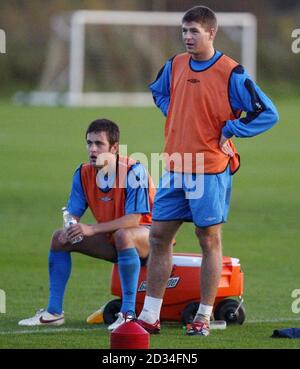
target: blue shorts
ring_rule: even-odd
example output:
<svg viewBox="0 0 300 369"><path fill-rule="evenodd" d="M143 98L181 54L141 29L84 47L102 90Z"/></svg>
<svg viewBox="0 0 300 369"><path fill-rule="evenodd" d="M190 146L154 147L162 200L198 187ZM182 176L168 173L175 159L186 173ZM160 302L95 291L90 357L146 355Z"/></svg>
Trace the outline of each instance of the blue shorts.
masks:
<svg viewBox="0 0 300 369"><path fill-rule="evenodd" d="M165 221L180 220L192 222L199 227L206 227L226 222L228 216L232 185L232 176L230 172L230 167L228 166L225 171L219 174L188 174L169 172L165 171L161 178L154 202L152 217L153 221Z"/></svg>

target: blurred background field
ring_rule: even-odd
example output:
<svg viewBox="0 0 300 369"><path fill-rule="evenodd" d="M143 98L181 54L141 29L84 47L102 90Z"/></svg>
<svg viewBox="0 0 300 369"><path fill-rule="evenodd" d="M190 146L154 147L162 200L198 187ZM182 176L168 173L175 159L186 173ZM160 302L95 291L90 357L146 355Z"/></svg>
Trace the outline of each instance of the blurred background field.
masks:
<svg viewBox="0 0 300 369"><path fill-rule="evenodd" d="M218 12L249 12L257 16L258 30L258 53L257 57L258 67L257 77L259 82L264 82L272 89L272 93L281 96L291 93L299 95L300 78L299 55L291 53L292 31L300 28L300 5L298 0L267 0L261 1L243 0L239 1L231 0L226 1L216 0L110 0L60 0L14 1L3 0L0 4L0 28L6 31L7 43L7 54L0 57L0 97L12 96L17 90L26 91L39 88L43 89L50 86L48 78L53 71L54 65L49 65L49 53L61 52L61 48L68 48L67 43L55 46L53 38L53 17L59 14L67 14L78 9L101 10L126 10L183 12L192 6L199 4L207 5ZM132 58L132 64L136 63L128 51L132 49L133 45L141 40L132 40L132 34L126 39L126 31L120 27L120 32L113 35L107 35L105 28L101 30L92 25L88 29L88 39L86 49L86 67L87 79L85 87L88 91L102 82L108 90L116 85L135 91L138 83L132 72L120 74L122 60ZM165 29L152 37L151 42L147 37L147 31L144 35L146 44L143 53L148 56L143 62L143 73L139 76L139 80L151 79L155 77L149 58L155 59L155 55L146 51L152 50L152 46L160 41L166 53L161 59L161 64L176 52L180 52L177 39L180 40L180 29L170 37ZM116 67L117 75L111 75L109 80L105 77L108 66L99 53L99 49L109 55L109 62ZM219 34L216 45L226 51L229 41ZM59 29L66 41L68 37L65 32L66 25L61 24ZM63 66L57 67L61 69L59 85L66 76ZM236 51L233 47L230 51L231 55L236 57ZM146 92L146 84L138 86ZM63 58L59 63L63 64L67 62ZM106 41L104 50L100 47ZM233 39L239 36L233 34ZM48 73L44 74L46 69Z"/></svg>
<svg viewBox="0 0 300 369"><path fill-rule="evenodd" d="M0 28L7 32L7 53L0 56L0 289L5 290L7 299L6 314L0 314L0 348L109 348L109 336L104 326L89 326L84 322L87 316L112 297L110 293L111 264L80 255L73 254L73 271L67 289L64 307L68 323L61 329L34 328L29 331L17 326L17 321L28 316L47 304L48 288L47 261L49 244L52 232L61 225L61 207L65 204L70 188L72 175L77 166L86 160L84 133L88 123L98 117L106 117L116 121L121 127L121 143L127 143L129 152L143 152L149 157L152 152L161 152L163 145L163 117L156 108L103 107L85 108L15 106L11 98L17 90L29 91L39 87L48 52L50 32L49 24L51 16L63 11L82 9L97 9L183 11L200 2L187 0L101 1L61 1L51 0L30 2L0 1ZM215 331L208 340L183 339L181 325L165 325L161 336L151 338L151 348L300 348L299 340L274 340L269 338L275 328L300 327L300 315L292 312L292 290L300 288L299 218L300 196L299 144L300 130L299 112L300 80L300 54L291 53L291 31L300 27L300 9L297 1L230 1L211 0L201 2L217 11L247 11L257 15L258 29L257 81L274 101L279 111L280 121L272 130L261 136L244 140L234 139L241 156L241 169L235 176L229 223L224 226L224 254L239 258L245 275L245 303L247 320L243 326L230 327L225 331ZM186 223L178 233L176 252L199 252L192 225ZM83 220L92 222L89 212ZM109 55L114 56L113 50L108 50ZM156 77L151 74L149 82Z"/></svg>

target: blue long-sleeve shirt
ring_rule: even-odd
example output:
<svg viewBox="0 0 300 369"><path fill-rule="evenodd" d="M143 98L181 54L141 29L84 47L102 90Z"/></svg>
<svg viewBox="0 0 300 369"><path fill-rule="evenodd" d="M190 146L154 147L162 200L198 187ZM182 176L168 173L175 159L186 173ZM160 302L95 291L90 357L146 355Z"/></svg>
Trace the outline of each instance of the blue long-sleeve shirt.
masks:
<svg viewBox="0 0 300 369"><path fill-rule="evenodd" d="M230 77L229 88L229 98L232 109L237 115L239 111L246 112L246 116L231 120L227 120L222 130L222 134L227 138L234 136L239 137L251 137L259 134L271 128L279 119L278 113L273 103L255 83L244 68L239 64L233 71ZM172 59L168 60L159 73L155 81L149 85L155 103L165 116L167 116L170 100L170 87L172 76ZM216 51L213 57L206 61L196 61L191 58L191 66L193 70L201 71L210 67L215 61L223 55L220 51Z"/></svg>

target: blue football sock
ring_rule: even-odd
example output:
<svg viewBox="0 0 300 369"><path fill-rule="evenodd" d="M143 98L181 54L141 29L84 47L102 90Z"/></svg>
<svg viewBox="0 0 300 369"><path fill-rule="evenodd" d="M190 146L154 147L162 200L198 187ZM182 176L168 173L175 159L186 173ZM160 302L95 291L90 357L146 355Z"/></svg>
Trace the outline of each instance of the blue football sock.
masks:
<svg viewBox="0 0 300 369"><path fill-rule="evenodd" d="M122 301L121 312L125 313L129 311L135 311L136 296L137 290L138 281L140 270L140 261L138 253L136 248L130 248L118 252L118 268L120 277L122 292Z"/></svg>
<svg viewBox="0 0 300 369"><path fill-rule="evenodd" d="M69 252L63 251L54 251L50 250L48 262L49 270L50 291L47 312L54 314L61 314L63 310L62 306L64 297L65 288L71 273L72 264L71 260L71 256Z"/></svg>

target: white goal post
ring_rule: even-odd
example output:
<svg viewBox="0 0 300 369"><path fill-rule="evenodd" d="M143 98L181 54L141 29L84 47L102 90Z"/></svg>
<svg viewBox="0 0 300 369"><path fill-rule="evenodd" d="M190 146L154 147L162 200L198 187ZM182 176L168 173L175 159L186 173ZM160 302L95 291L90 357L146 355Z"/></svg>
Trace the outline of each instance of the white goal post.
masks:
<svg viewBox="0 0 300 369"><path fill-rule="evenodd" d="M68 87L66 92L60 93L53 91L35 92L31 92L29 97L27 97L27 102L38 104L52 104L57 103L73 106L142 106L153 105L153 101L150 93L144 92L101 92L101 85L100 92L84 92L85 64L86 31L87 25L109 25L148 26L152 27L159 26L180 26L183 13L179 12L159 12L137 11L107 11L79 10L72 13L70 25L70 43L68 75ZM252 76L255 80L256 77L257 33L257 27L256 18L253 14L247 13L217 13L218 22L220 27L240 27L241 31L241 62Z"/></svg>

